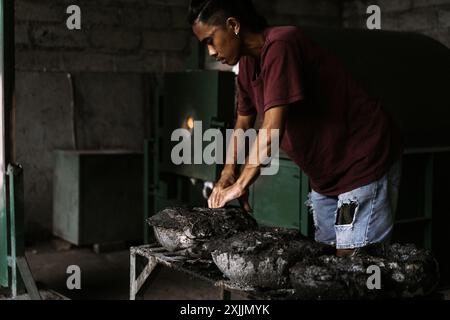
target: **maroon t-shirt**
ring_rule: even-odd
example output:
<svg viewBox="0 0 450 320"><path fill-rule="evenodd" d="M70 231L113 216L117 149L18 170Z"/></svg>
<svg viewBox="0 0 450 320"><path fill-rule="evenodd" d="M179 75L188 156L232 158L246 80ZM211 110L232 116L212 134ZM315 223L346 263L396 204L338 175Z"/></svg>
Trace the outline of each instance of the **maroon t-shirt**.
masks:
<svg viewBox="0 0 450 320"><path fill-rule="evenodd" d="M259 60L249 56L244 56L240 59L238 82L239 91L238 110L239 115L262 114L270 108L280 106L288 106L289 110L283 138L281 142L281 148L308 176L312 187L315 191L328 196L336 196L375 181L384 175L392 163L401 157L402 150L400 136L376 99L372 99L349 75L338 58L320 47L302 33L301 29L294 27L272 27L266 29L264 33L265 43Z"/></svg>

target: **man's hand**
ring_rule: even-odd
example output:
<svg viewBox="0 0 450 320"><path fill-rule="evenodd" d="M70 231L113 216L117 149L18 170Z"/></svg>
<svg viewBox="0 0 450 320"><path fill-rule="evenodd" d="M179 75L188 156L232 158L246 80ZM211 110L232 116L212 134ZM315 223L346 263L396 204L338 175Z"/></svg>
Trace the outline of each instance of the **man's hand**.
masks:
<svg viewBox="0 0 450 320"><path fill-rule="evenodd" d="M236 183L236 177L232 174L224 174L221 178L217 183L214 188L211 195L208 200L208 204L209 208L220 208L224 207L227 203L233 200L238 199L242 208L247 212L252 212L251 208L248 201L248 190L241 188L239 184Z"/></svg>
<svg viewBox="0 0 450 320"><path fill-rule="evenodd" d="M274 107L265 112L264 120L261 129L266 129L266 131L260 131L257 140L251 147L249 159L256 159L257 163L246 163L237 180L234 174L234 169L227 169L222 172L222 177L216 185L208 201L209 208L222 208L229 202L233 200L238 199L244 210L251 213L251 209L248 202L248 189L253 182L259 177L261 169L261 159L260 155L267 156L271 155L273 150L271 150L272 142L271 143L272 135L270 130L277 130L278 135L276 137L280 142L284 132L288 108L284 106ZM259 145L260 138L259 135L269 133L264 141L267 143Z"/></svg>
<svg viewBox="0 0 450 320"><path fill-rule="evenodd" d="M229 163L227 157L227 164L222 172L221 177L215 185L211 194L208 200L208 204L209 208L219 208L226 205L223 200L225 198L230 198L229 191L225 192L223 191L237 183L237 179L235 174L236 170L236 166L238 150L239 150L245 146L234 146L231 143L228 151L227 149L227 156L232 159ZM245 116L238 114L234 130L243 130L244 132L254 126L256 118L256 113L251 115ZM242 196L238 198L242 208L248 212L252 212L248 202L248 192L242 192ZM225 197L223 196L229 194Z"/></svg>

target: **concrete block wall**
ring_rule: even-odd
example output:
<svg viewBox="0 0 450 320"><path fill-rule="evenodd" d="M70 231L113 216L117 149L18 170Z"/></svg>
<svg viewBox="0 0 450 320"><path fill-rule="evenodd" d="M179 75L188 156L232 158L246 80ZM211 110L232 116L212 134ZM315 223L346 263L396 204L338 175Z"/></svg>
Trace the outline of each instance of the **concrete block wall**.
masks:
<svg viewBox="0 0 450 320"><path fill-rule="evenodd" d="M194 39L190 29L186 22L186 16L189 0L17 0L15 4L16 69L22 71L69 71L122 72L161 72L182 70ZM327 26L340 27L340 0L273 0L255 0L255 7L274 25L286 25ZM69 16L65 9L72 4L78 5L81 10L81 30L67 30L66 21Z"/></svg>
<svg viewBox="0 0 450 320"><path fill-rule="evenodd" d="M185 22L187 0L170 0L164 1L150 0L18 0L15 3L16 69L23 71L84 71L107 72L113 71L124 72L155 72L182 70L185 57L188 53L191 36L189 27ZM66 26L66 21L69 16L65 11L70 4L77 4L81 10L81 30L69 30Z"/></svg>
<svg viewBox="0 0 450 320"><path fill-rule="evenodd" d="M309 26L332 27L340 27L341 23L341 6L339 0L306 0L302 1L290 0L281 0L267 1L255 0L254 3L257 8L268 20L271 25L292 25Z"/></svg>
<svg viewBox="0 0 450 320"><path fill-rule="evenodd" d="M366 28L366 18L367 20L366 10L369 5L378 5L381 10L381 27L383 30L402 31L409 31L421 33L429 36L439 41L450 48L450 0L344 0L342 4L342 22L344 28Z"/></svg>

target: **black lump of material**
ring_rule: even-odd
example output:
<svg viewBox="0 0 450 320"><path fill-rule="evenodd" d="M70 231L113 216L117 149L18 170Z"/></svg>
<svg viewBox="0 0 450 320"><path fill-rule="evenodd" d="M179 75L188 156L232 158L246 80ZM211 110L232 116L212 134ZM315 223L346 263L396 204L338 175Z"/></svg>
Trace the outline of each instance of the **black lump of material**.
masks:
<svg viewBox="0 0 450 320"><path fill-rule="evenodd" d="M159 237L160 244L172 252L178 249L188 249L184 252L192 256L201 256L210 258L210 253L209 244L211 241L223 239L231 236L239 232L258 228L257 221L240 208L223 208L219 209L199 208L184 208L175 207L164 209L155 215L147 219L147 223L154 228L161 235L170 234L170 237Z"/></svg>
<svg viewBox="0 0 450 320"><path fill-rule="evenodd" d="M279 228L262 228L259 230L239 233L223 241L212 243L212 253L213 261L229 280L244 287L277 289L289 287L289 268L296 262L311 256L319 256L330 252L331 248L305 239L296 231Z"/></svg>
<svg viewBox="0 0 450 320"><path fill-rule="evenodd" d="M439 281L438 264L429 251L417 248L413 245L394 244L390 246L372 245L355 250L354 255L347 257L335 257L335 248L315 242L300 235L298 231L280 228L258 227L256 221L244 211L238 208L215 209L199 208L167 208L146 221L162 235L158 240L170 251L176 251L197 258L212 259L224 276L241 287L259 290L295 289L297 299L357 299L404 298L425 296L433 292ZM374 266L379 272L380 288L370 288L368 284Z"/></svg>
<svg viewBox="0 0 450 320"><path fill-rule="evenodd" d="M378 250L377 255L369 255L366 251L347 257L321 256L298 262L290 270L290 279L292 286L296 289L296 293L299 299L369 299L392 298L408 298L424 296L432 293L439 281L439 273L437 263L428 250L417 249L414 245L406 245L394 244L390 246L386 246L384 250ZM373 286L376 282L375 278L369 280L370 276L375 276L375 269L379 270L379 288Z"/></svg>
<svg viewBox="0 0 450 320"><path fill-rule="evenodd" d="M315 242L300 235L296 231L277 228L267 228L238 234L215 244L212 253L213 260L227 278L241 286L258 290L295 289L295 299L366 299L423 297L432 293L437 287L439 280L438 264L429 251L417 248L412 244L370 245L356 250L351 257L336 257L335 248ZM374 277L378 271L379 278ZM379 280L379 288L377 288L377 280Z"/></svg>

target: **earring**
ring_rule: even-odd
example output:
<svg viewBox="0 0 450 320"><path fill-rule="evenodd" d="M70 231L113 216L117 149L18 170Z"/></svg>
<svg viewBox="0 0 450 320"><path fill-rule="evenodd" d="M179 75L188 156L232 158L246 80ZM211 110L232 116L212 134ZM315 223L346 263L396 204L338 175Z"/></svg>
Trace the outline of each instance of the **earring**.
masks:
<svg viewBox="0 0 450 320"><path fill-rule="evenodd" d="M238 38L239 37L239 33L237 32L235 32L235 34Z"/></svg>

